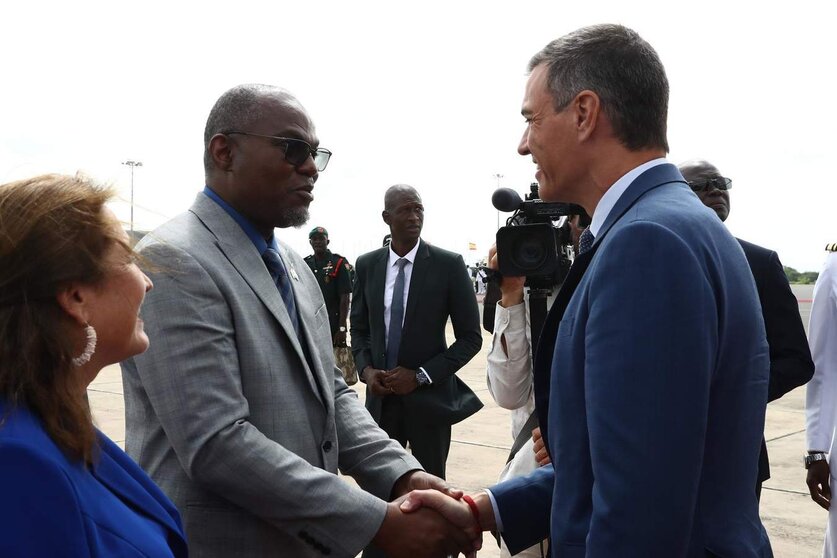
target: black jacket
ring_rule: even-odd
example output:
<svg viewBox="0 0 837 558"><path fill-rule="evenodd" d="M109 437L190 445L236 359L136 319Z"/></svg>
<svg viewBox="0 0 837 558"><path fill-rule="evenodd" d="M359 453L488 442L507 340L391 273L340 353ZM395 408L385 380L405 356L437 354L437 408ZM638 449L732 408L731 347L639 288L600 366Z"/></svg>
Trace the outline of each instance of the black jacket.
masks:
<svg viewBox="0 0 837 558"><path fill-rule="evenodd" d="M468 417L482 407L480 400L455 374L480 351L482 340L479 321L479 312L472 284L461 256L420 241L411 277L398 360L398 365L411 369L425 368L433 383L404 396L404 403L414 420L442 424L454 424ZM389 248L385 247L358 257L356 268L356 280L353 291L351 314L351 343L356 366L359 373L367 366L385 370L386 352L386 337L384 317L384 294ZM374 419L380 420L382 398L373 394L367 389L366 405ZM449 316L452 323L456 340L449 348L446 343L445 330Z"/></svg>
<svg viewBox="0 0 837 558"><path fill-rule="evenodd" d="M796 297L792 292L777 253L754 244L738 239L747 259L753 275L762 309L770 355L770 370L768 396L768 402L776 400L792 390L808 382L814 374L814 366L800 314ZM769 462L766 446L763 440L759 461L759 470L758 479L760 483L770 478Z"/></svg>

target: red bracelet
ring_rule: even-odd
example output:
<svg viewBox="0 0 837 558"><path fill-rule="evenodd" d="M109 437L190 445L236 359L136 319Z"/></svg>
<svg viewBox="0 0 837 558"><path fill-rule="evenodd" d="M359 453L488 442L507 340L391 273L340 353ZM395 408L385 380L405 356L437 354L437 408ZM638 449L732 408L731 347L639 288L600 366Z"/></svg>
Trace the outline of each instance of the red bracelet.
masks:
<svg viewBox="0 0 837 558"><path fill-rule="evenodd" d="M468 505L474 518L477 527L480 533L483 531L480 520L480 514L479 509L475 502L471 496L466 494L462 496L462 500L464 500Z"/></svg>

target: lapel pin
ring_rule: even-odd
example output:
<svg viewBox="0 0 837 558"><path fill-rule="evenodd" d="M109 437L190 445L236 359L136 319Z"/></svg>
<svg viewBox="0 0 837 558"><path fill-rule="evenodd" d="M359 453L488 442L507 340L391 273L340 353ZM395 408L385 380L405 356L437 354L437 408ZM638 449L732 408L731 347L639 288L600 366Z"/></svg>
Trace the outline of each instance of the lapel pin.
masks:
<svg viewBox="0 0 837 558"><path fill-rule="evenodd" d="M290 274L295 281L299 281L299 278L294 266L290 266Z"/></svg>

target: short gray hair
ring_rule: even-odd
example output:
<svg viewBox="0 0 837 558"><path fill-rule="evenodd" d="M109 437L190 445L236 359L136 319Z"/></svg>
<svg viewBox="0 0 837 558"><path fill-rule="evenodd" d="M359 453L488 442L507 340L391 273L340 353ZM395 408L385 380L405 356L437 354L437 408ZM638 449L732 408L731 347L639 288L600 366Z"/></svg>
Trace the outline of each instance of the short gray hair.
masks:
<svg viewBox="0 0 837 558"><path fill-rule="evenodd" d="M261 84L242 84L227 90L215 103L207 119L204 134L204 166L207 177L212 169L212 162L209 150L209 142L214 135L232 130L245 130L260 118L262 113L262 101L267 97L292 97L287 91L276 86Z"/></svg>
<svg viewBox="0 0 837 558"><path fill-rule="evenodd" d="M561 111L583 90L594 91L599 97L604 111L611 123L618 139L630 150L660 148L668 152L667 133L667 118L669 86L663 65L654 49L638 33L624 26L613 24L602 24L582 28L551 42L531 59L528 66L529 73L542 64L547 64L549 86L555 110Z"/></svg>

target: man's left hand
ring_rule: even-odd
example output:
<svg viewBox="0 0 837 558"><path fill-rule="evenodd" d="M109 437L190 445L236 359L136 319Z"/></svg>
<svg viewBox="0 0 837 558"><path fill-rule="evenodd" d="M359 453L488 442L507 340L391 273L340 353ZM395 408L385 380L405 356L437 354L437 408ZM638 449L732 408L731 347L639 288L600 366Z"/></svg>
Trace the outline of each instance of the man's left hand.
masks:
<svg viewBox="0 0 837 558"><path fill-rule="evenodd" d="M416 371L399 366L388 372L383 379L383 385L393 393L399 395L406 395L417 389L418 385L416 377Z"/></svg>
<svg viewBox="0 0 837 558"><path fill-rule="evenodd" d="M460 499L463 494L461 490L450 487L445 480L421 470L414 470L403 475L398 479L393 487L391 499L395 499L413 490L420 490L431 489L439 491L455 499Z"/></svg>
<svg viewBox="0 0 837 558"><path fill-rule="evenodd" d="M345 331L338 331L334 333L333 342L334 347L344 347L347 343L346 339L347 335Z"/></svg>

